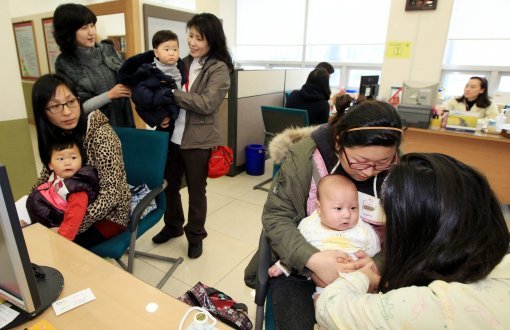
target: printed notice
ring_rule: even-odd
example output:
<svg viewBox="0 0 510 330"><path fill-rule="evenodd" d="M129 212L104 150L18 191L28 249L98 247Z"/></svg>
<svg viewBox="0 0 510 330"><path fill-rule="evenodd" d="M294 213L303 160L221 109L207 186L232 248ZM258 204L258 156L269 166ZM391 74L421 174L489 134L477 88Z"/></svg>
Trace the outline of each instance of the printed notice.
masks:
<svg viewBox="0 0 510 330"><path fill-rule="evenodd" d="M39 65L37 56L37 52L34 33L33 22L29 21L29 22L14 23L13 25L20 67L22 79L35 79L40 76Z"/></svg>
<svg viewBox="0 0 510 330"><path fill-rule="evenodd" d="M385 58L407 59L410 58L411 54L411 50L412 44L411 42L394 42L390 41L386 43Z"/></svg>

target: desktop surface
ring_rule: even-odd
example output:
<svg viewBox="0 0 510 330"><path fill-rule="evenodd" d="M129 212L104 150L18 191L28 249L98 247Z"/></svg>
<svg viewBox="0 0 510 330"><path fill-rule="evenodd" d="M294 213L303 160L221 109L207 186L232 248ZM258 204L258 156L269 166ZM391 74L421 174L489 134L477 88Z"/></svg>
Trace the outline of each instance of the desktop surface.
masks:
<svg viewBox="0 0 510 330"><path fill-rule="evenodd" d="M35 224L24 228L23 232L32 263L54 267L62 273L65 279L64 289L59 299L87 288L91 289L96 299L69 311L57 317L51 307L35 319L14 329L24 329L42 320L46 320L58 329L177 329L180 321L190 306L185 304L140 280L129 273L60 236L56 233L39 224ZM229 327L219 322L215 326L220 329L229 329ZM158 304L154 312L147 311L152 305L148 304ZM189 324L191 320L190 316L185 324Z"/></svg>

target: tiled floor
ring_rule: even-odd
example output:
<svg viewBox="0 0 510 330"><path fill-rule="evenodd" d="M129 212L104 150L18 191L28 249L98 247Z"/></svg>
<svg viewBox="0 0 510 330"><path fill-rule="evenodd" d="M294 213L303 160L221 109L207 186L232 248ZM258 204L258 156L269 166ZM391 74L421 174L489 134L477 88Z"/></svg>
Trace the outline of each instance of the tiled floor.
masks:
<svg viewBox="0 0 510 330"><path fill-rule="evenodd" d="M253 320L255 316L254 292L244 285L243 278L245 267L256 250L261 229L261 216L267 193L261 190L253 190L253 186L269 177L272 172L272 163L269 159L266 163L265 175L261 176L252 176L242 173L234 177L224 177L216 179L209 179L207 188L208 208L206 227L209 235L204 242L204 254L198 259L188 259L187 254L187 242L184 236L179 237L159 246L152 243L151 238L162 228L162 221L143 236L137 242L137 249L172 257L182 256L184 261L161 289L173 297L180 296L199 281L225 292L239 302L245 303L249 308L249 315ZM147 261L137 258L134 269L134 275L148 283L155 286L169 268L169 264L157 261ZM188 203L187 191L183 188L182 193L183 206L187 211ZM504 206L505 217L510 229L510 207ZM34 150L38 172L42 168L37 154ZM31 127L32 136L35 143L35 130Z"/></svg>
<svg viewBox="0 0 510 330"><path fill-rule="evenodd" d="M223 291L237 301L248 305L250 317L254 320L255 316L254 292L243 284L244 270L257 248L261 227L261 215L267 193L261 190L253 190L253 186L270 177L272 170L272 161L266 161L265 175L259 176L249 176L244 172L234 177L225 177L214 179L209 179L207 188L208 206L206 228L209 236L204 240L204 253L199 259L188 259L187 254L187 241L184 235L161 245L153 244L151 238L163 227L163 220L137 240L137 249L171 257L183 256L184 261L176 270L161 289L173 297L179 297L199 281ZM134 267L134 275L155 287L170 267L170 263L137 258ZM188 207L188 200L187 189L181 191L185 215ZM33 150L38 174L42 167L37 150ZM37 149L35 127L30 125L33 147Z"/></svg>

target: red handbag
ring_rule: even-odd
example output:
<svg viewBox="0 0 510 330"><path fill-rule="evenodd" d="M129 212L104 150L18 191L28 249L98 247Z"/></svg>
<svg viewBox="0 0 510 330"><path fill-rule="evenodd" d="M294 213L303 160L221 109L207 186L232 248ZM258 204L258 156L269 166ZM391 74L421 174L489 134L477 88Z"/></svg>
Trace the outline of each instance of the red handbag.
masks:
<svg viewBox="0 0 510 330"><path fill-rule="evenodd" d="M208 178L217 178L225 175L229 172L231 163L233 162L233 152L231 148L227 146L217 146L212 149L208 164Z"/></svg>

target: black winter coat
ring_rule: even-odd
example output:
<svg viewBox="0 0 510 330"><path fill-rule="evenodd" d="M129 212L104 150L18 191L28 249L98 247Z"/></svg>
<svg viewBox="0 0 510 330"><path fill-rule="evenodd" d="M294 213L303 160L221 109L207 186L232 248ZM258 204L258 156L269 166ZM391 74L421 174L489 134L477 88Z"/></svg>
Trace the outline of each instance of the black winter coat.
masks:
<svg viewBox="0 0 510 330"><path fill-rule="evenodd" d="M299 109L304 109L308 111L309 123L311 125L315 125L327 123L329 116L329 95L326 94L320 85L309 83L305 83L300 90L294 90L287 99L285 107Z"/></svg>
<svg viewBox="0 0 510 330"><path fill-rule="evenodd" d="M118 78L119 82L131 88L132 95L132 99L136 106L136 110L139 115L149 126L154 127L160 124L164 117L170 117L174 122L177 118L179 113L179 108L176 104L174 96L171 91L173 89L180 89L181 86L176 86L175 81L171 76L165 74L154 65L154 53L152 50L127 58L118 71ZM177 65L182 77L182 84L185 84L187 78L182 60L180 58Z"/></svg>
<svg viewBox="0 0 510 330"><path fill-rule="evenodd" d="M30 218L33 223L38 222L49 228L60 226L63 220L64 212L57 209L47 201L40 191L39 186L30 193L26 205ZM70 178L63 180L70 194L76 192L85 191L88 195L88 201L89 205L96 200L99 190L99 180L97 170L90 166L83 166L75 175ZM47 189L53 189L52 185Z"/></svg>

